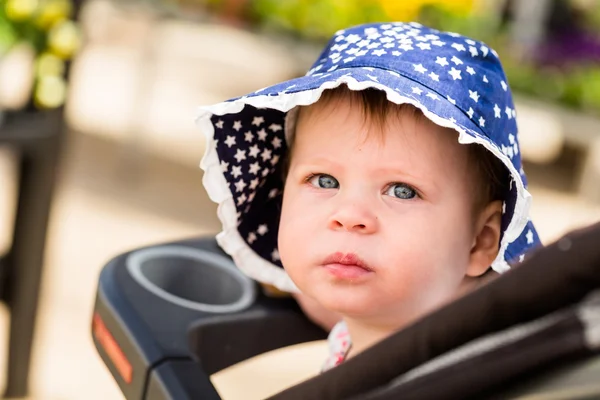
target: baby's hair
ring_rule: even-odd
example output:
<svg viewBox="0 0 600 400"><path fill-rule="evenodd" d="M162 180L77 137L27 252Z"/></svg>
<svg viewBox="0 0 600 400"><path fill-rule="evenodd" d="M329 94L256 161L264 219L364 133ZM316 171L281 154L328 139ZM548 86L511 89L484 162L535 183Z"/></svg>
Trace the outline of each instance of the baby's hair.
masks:
<svg viewBox="0 0 600 400"><path fill-rule="evenodd" d="M474 198L474 207L475 211L481 210L491 202L497 200L504 200L509 188L510 175L503 163L488 150L478 144L467 144L469 151L469 163L473 167L475 183L477 189ZM392 112L396 115L405 115L409 113L417 119L424 119L429 121L417 107L407 103L399 105L388 100L385 92L377 89L370 88L358 91L351 90L344 85L324 91L318 101L319 104L327 104L344 98L361 105L365 120L383 126L387 118ZM284 181L287 174L291 157L293 150L294 134L292 134L288 142L289 151L283 165Z"/></svg>

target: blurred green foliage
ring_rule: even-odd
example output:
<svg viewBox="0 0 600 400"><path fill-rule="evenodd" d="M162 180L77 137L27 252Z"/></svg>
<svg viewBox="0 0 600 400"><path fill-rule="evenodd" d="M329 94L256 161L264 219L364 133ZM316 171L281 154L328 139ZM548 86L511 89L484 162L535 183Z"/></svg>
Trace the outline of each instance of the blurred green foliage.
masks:
<svg viewBox="0 0 600 400"><path fill-rule="evenodd" d="M73 15L73 4L71 0L0 0L0 59L14 47L19 44L25 44L31 47L35 55L34 64L35 75L32 97L35 105L39 108L53 108L61 106L64 102L66 93L66 83L64 75L66 68L65 63L72 58L80 45L80 36L78 27L72 19Z"/></svg>

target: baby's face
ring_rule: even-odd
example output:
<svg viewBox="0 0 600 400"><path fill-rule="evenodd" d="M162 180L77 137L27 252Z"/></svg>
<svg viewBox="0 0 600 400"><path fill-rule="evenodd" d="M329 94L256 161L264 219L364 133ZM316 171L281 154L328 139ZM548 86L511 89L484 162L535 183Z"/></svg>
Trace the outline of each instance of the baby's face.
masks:
<svg viewBox="0 0 600 400"><path fill-rule="evenodd" d="M395 325L410 322L454 297L466 273L475 235L472 194L474 189L469 177L466 146L458 144L457 135L409 112L399 113L391 112L383 127L366 120L359 105L342 99L323 105L317 104L303 110L298 121L292 157L285 187L279 234L279 250L284 267L300 290L326 307L350 317L367 319L375 323Z"/></svg>

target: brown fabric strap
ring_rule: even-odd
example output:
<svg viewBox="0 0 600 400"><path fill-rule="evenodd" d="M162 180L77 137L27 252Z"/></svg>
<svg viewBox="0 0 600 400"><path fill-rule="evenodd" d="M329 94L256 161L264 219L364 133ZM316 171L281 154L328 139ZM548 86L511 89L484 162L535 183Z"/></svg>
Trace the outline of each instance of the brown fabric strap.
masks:
<svg viewBox="0 0 600 400"><path fill-rule="evenodd" d="M578 302L589 293L600 286L600 223L590 227L572 232L546 248L537 250L520 266L506 273L493 282L433 313L335 368L278 394L270 399L344 399L369 391L386 384L396 377L429 360L479 337L506 329L514 325L533 320Z"/></svg>

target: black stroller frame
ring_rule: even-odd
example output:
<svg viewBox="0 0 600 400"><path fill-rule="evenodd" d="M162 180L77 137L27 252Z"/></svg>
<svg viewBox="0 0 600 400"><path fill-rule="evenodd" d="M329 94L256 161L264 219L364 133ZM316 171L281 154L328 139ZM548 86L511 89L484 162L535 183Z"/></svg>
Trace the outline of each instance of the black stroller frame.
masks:
<svg viewBox="0 0 600 400"><path fill-rule="evenodd" d="M525 263L487 285L437 311L335 368L275 395L273 399L454 399L469 398L504 399L536 394L537 398L592 399L600 396L600 305L600 229L599 225L571 233L554 244L536 252ZM308 321L292 298L269 298L250 280L237 270L212 238L181 241L138 249L119 256L106 265L101 274L92 325L94 341L100 355L127 399L221 399L209 379L211 374L261 353L302 342L323 339L327 333Z"/></svg>

